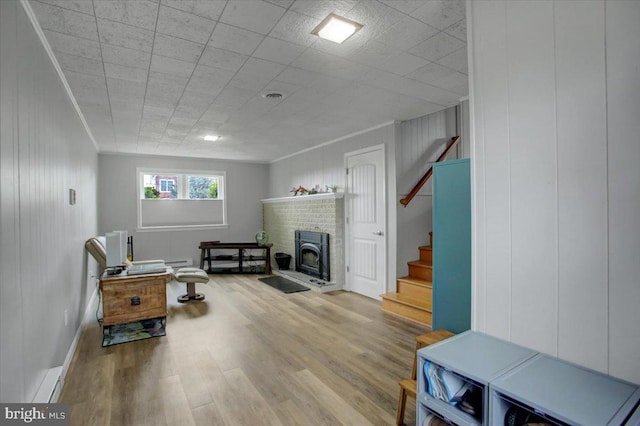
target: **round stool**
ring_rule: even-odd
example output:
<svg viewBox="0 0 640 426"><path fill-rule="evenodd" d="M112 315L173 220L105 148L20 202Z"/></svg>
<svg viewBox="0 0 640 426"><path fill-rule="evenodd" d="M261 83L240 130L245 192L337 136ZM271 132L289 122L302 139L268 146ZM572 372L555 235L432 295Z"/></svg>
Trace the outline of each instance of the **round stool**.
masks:
<svg viewBox="0 0 640 426"><path fill-rule="evenodd" d="M201 269L195 268L182 268L175 273L175 277L176 281L186 283L187 287L187 293L178 297L177 300L182 303L199 301L204 300L205 296L202 294L195 292L195 283L208 283L209 278L206 272Z"/></svg>

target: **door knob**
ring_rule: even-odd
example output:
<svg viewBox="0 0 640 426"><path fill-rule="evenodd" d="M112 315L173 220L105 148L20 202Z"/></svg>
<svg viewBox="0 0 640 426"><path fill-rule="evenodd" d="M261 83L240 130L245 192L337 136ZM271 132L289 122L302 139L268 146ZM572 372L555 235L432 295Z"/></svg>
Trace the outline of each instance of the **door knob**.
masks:
<svg viewBox="0 0 640 426"><path fill-rule="evenodd" d="M385 234L381 231L377 231L372 233L375 235L382 236Z"/></svg>

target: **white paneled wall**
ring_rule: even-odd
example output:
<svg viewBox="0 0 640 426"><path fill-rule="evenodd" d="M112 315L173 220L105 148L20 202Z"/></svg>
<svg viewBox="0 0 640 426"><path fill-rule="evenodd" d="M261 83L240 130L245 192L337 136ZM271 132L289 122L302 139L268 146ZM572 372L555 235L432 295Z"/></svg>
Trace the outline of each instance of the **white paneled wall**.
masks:
<svg viewBox="0 0 640 426"><path fill-rule="evenodd" d="M640 382L640 284L640 119L640 1L556 1L496 1L468 2L471 86L473 203L473 328L631 381Z"/></svg>
<svg viewBox="0 0 640 426"><path fill-rule="evenodd" d="M324 191L325 185L337 184L339 193L344 191L346 178L344 156L347 153L372 146L384 144L386 156L387 174L387 200L396 200L396 168L395 164L396 144L398 130L396 124L388 124L372 130L346 137L334 143L328 144L272 163L269 168L269 197L274 198L293 195L289 192L292 187L301 185L308 188L319 184ZM396 235L393 231L396 227L396 204L389 203L387 207L387 221L390 232L387 238L387 253L396 253ZM387 286L393 290L395 285L396 258L389 255Z"/></svg>
<svg viewBox="0 0 640 426"><path fill-rule="evenodd" d="M268 184L268 165L218 160L148 156L137 156L110 154L99 154L99 230L100 234L117 229L127 230L134 238L134 257L139 260L148 259L163 259L167 260L192 259L197 267L200 257L199 242L203 241L218 240L226 242L254 241L255 233L263 228L261 199L266 198ZM153 231L137 232L137 211L136 172L137 168L166 170L170 169L187 171L192 170L200 171L225 172L227 213L228 227L223 229L208 229Z"/></svg>
<svg viewBox="0 0 640 426"><path fill-rule="evenodd" d="M418 258L418 246L429 244L428 234L432 229L432 183L430 179L418 194L406 208L398 202L407 195L445 148L452 137L458 134L458 112L456 106L411 120L404 121L400 125L400 134L396 149L398 189L398 195L395 203L397 210L398 224L397 231L399 243L397 253L398 260L396 276L404 276L408 274L407 262ZM448 159L456 159L456 149L449 155Z"/></svg>
<svg viewBox="0 0 640 426"><path fill-rule="evenodd" d="M0 107L1 139L1 213L2 217L0 275L0 402L31 402L47 370L63 364L95 288L95 280L88 277L98 274L95 262L87 262L83 242L97 231L96 204L97 154L45 50L20 3L16 1L1 1L0 6L0 89L2 102ZM76 189L77 201L74 206L69 203L69 188Z"/></svg>

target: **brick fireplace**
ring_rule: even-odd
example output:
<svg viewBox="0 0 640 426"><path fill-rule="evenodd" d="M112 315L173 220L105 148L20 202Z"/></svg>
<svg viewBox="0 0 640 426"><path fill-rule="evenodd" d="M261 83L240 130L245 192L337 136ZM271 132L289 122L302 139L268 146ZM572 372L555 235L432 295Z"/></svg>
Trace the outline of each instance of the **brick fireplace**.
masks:
<svg viewBox="0 0 640 426"><path fill-rule="evenodd" d="M291 269L294 270L296 254L295 231L310 231L314 233L326 233L330 242L329 259L330 282L332 290L343 287L345 278L344 263L344 218L343 193L329 193L323 194L276 198L262 200L263 204L263 217L264 229L270 234L270 242L274 244L270 253L283 252L293 256Z"/></svg>

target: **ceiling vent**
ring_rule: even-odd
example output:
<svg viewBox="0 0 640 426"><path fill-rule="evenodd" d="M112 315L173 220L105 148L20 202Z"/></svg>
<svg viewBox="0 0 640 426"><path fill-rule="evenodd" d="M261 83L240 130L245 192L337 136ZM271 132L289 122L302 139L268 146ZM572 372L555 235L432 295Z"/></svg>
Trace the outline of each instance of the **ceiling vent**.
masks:
<svg viewBox="0 0 640 426"><path fill-rule="evenodd" d="M270 92L268 93L263 94L263 95L264 98L272 100L282 99L283 98L283 94L278 92Z"/></svg>

